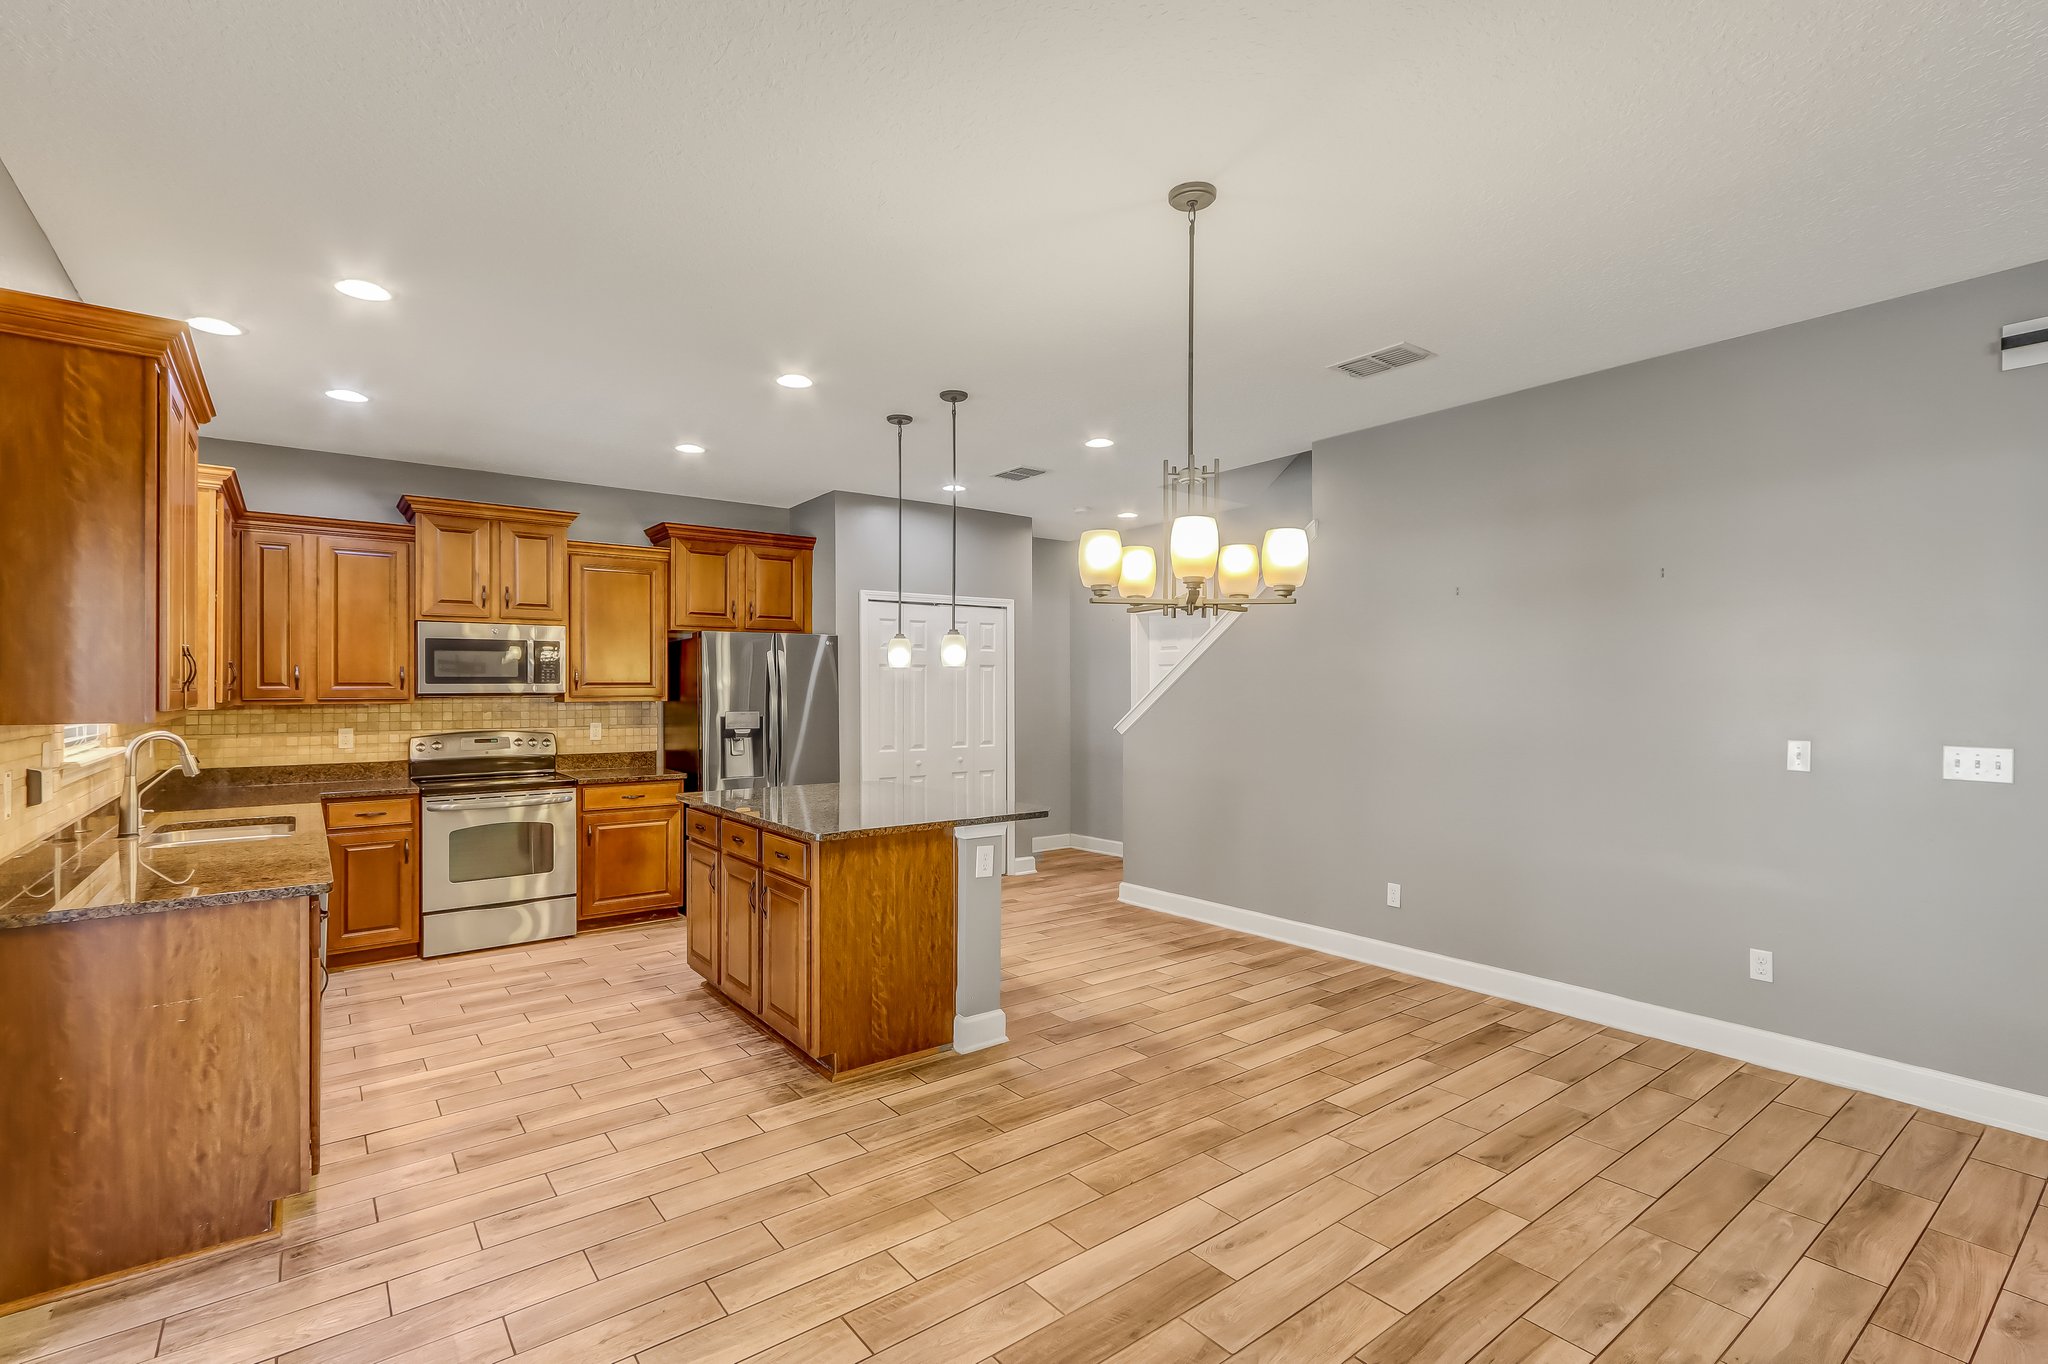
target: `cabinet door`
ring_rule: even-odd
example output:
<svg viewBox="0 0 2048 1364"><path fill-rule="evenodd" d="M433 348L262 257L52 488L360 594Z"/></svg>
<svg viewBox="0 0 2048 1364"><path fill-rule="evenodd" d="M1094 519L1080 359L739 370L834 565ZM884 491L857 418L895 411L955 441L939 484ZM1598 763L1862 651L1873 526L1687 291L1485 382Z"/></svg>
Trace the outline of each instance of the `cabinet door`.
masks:
<svg viewBox="0 0 2048 1364"><path fill-rule="evenodd" d="M673 805L661 809L604 811L582 815L584 842L578 865L579 921L679 906L683 901L682 840L682 811Z"/></svg>
<svg viewBox="0 0 2048 1364"><path fill-rule="evenodd" d="M688 965L707 981L717 982L719 922L719 855L716 849L690 840L685 847L686 873L686 958Z"/></svg>
<svg viewBox="0 0 2048 1364"><path fill-rule="evenodd" d="M404 701L409 695L407 676L413 636L411 626L410 547L400 541L377 537L322 534L315 538L315 700L322 702L365 702Z"/></svg>
<svg viewBox="0 0 2048 1364"><path fill-rule="evenodd" d="M186 709L197 684L200 665L193 643L195 568L197 545L198 457L197 428L176 380L165 374L160 381L163 404L157 477L157 497L158 709L167 712Z"/></svg>
<svg viewBox="0 0 2048 1364"><path fill-rule="evenodd" d="M724 992L752 1012L760 1012L759 935L757 911L757 868L732 854L722 854L719 881L719 944L718 983Z"/></svg>
<svg viewBox="0 0 2048 1364"><path fill-rule="evenodd" d="M462 514L420 511L414 516L416 576L415 614L422 619L493 620L492 583L496 523L486 518Z"/></svg>
<svg viewBox="0 0 2048 1364"><path fill-rule="evenodd" d="M496 595L492 603L494 620L558 624L567 620L568 576L566 527L500 521L496 533Z"/></svg>
<svg viewBox="0 0 2048 1364"><path fill-rule="evenodd" d="M761 877L762 927L761 1018L801 1049L811 1051L810 1022L812 1015L811 963L811 896L807 884L771 872Z"/></svg>
<svg viewBox="0 0 2048 1364"><path fill-rule="evenodd" d="M227 703L231 695L230 633L240 625L231 605L231 588L236 576L230 511L218 483L200 482L197 491L192 582L188 600L192 623L192 647L197 663L193 685L187 699L187 709L212 709Z"/></svg>
<svg viewBox="0 0 2048 1364"><path fill-rule="evenodd" d="M737 549L725 541L671 540L671 571L674 611L670 625L677 629L740 629L740 606L739 557Z"/></svg>
<svg viewBox="0 0 2048 1364"><path fill-rule="evenodd" d="M218 704L229 705L240 701L240 574L239 531L233 509L226 498L216 495L213 565L215 630L215 684Z"/></svg>
<svg viewBox="0 0 2048 1364"><path fill-rule="evenodd" d="M668 587L666 560L657 553L602 554L575 552L570 557L569 700L661 700L666 689Z"/></svg>
<svg viewBox="0 0 2048 1364"><path fill-rule="evenodd" d="M420 934L418 865L414 855L415 832L411 826L340 831L329 835L333 879L328 926L329 954L418 942Z"/></svg>
<svg viewBox="0 0 2048 1364"><path fill-rule="evenodd" d="M250 527L242 531L240 685L242 700L253 703L291 703L311 701L313 684L310 643L313 637L312 584L306 536L296 532L279 532Z"/></svg>
<svg viewBox="0 0 2048 1364"><path fill-rule="evenodd" d="M739 548L742 584L742 629L805 633L810 629L809 588L811 551L786 547L745 545Z"/></svg>

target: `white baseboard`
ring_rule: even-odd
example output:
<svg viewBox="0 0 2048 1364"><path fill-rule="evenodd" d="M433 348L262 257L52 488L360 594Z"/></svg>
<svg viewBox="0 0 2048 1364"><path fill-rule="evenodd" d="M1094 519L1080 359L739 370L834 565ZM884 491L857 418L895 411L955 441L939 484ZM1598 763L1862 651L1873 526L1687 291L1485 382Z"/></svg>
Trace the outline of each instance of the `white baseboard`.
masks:
<svg viewBox="0 0 2048 1364"><path fill-rule="evenodd" d="M1545 978L1124 881L1118 895L1127 904L1379 966L1612 1027L1657 1038L2038 1137L2048 1138L2048 1097L1801 1038L1695 1014Z"/></svg>
<svg viewBox="0 0 2048 1364"><path fill-rule="evenodd" d="M1030 875L1036 872L1036 857L1019 855L1012 858L1008 874L1015 875Z"/></svg>
<svg viewBox="0 0 2048 1364"><path fill-rule="evenodd" d="M1121 858L1124 854L1122 841L1102 839L1080 834L1064 834L1036 837L1033 841L1033 854L1055 850L1072 849Z"/></svg>
<svg viewBox="0 0 2048 1364"><path fill-rule="evenodd" d="M1005 1012L999 1009L969 1016L956 1015L953 1048L956 1053L970 1053L998 1045L1007 1041Z"/></svg>

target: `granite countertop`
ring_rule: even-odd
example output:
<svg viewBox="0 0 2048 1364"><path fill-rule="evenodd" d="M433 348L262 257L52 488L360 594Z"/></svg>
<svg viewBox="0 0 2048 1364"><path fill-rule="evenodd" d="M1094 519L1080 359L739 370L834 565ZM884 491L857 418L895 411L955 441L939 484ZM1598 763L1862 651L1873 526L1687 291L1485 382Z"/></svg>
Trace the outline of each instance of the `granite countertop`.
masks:
<svg viewBox="0 0 2048 1364"><path fill-rule="evenodd" d="M206 769L194 780L174 773L145 794L144 805L166 811L194 811L246 806L316 803L326 799L398 798L416 795L419 789L407 776L405 763L322 764Z"/></svg>
<svg viewBox="0 0 2048 1364"><path fill-rule="evenodd" d="M910 787L889 783L843 782L792 786L748 787L689 794L687 799L805 839L834 840L890 832L998 823L1048 817L1048 808L1028 802L989 801L942 787Z"/></svg>
<svg viewBox="0 0 2048 1364"><path fill-rule="evenodd" d="M643 752L627 754L559 754L556 760L556 772L580 785L602 785L661 780L686 780L686 774L666 767L659 753Z"/></svg>

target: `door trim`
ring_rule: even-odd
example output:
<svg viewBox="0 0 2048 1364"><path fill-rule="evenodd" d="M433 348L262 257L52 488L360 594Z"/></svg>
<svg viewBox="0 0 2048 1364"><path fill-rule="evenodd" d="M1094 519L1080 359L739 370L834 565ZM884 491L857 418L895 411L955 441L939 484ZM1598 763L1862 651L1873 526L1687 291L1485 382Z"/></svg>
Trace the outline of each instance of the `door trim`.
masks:
<svg viewBox="0 0 2048 1364"><path fill-rule="evenodd" d="M1005 667L1005 797L1014 808L1017 799L1015 599L926 593L862 589L858 592L860 650L856 675L865 687L867 662L887 641L873 638L869 625L868 607L872 603L904 603L922 605L946 605L956 601L959 605L1003 611ZM1007 874L1025 874L1029 855L1020 855L1015 837L1006 836L1005 865ZM860 738L861 780L869 779L865 767L870 747L868 709L864 699L860 707ZM842 657L842 686L846 676Z"/></svg>

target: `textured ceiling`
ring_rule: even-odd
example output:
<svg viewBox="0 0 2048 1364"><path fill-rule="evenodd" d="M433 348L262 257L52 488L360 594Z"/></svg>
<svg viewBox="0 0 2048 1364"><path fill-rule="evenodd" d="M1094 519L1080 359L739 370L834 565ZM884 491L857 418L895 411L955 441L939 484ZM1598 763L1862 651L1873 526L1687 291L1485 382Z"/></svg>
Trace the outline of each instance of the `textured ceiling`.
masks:
<svg viewBox="0 0 2048 1364"><path fill-rule="evenodd" d="M1237 464L1303 450L1315 439L2008 267L2048 253L2048 5L1997 0L1576 0L1340 0L1336 3L611 3L12 0L0 10L0 154L86 299L161 314L227 316L249 334L200 340L223 436L787 505L831 488L893 490L888 411L911 411L912 491L935 496L945 459L940 388L961 386L966 502L1036 516L1042 533L1069 535L1117 506L1151 507L1158 465L1180 442L1183 228L1162 197L1178 179L1211 178L1222 194L1202 223L1201 451ZM1441 352L1425 364L1361 382L1327 365L1404 339ZM385 282L398 300L364 306L330 289L342 275ZM1052 473L1015 487L986 475L1023 462ZM373 396L357 408L321 396L339 385ZM787 369L816 378L803 393L772 384Z"/></svg>

